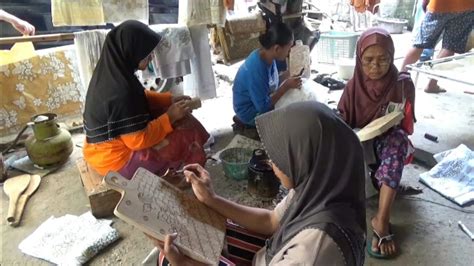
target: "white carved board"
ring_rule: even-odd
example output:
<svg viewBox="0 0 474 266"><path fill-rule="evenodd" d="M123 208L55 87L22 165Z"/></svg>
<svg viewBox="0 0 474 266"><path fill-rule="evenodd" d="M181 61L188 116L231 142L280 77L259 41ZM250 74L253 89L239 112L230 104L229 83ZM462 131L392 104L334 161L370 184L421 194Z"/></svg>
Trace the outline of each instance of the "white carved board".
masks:
<svg viewBox="0 0 474 266"><path fill-rule="evenodd" d="M361 142L374 138L384 133L389 129L396 125L402 121L404 117L404 113L397 111L390 113L375 120L374 120L356 133L359 138Z"/></svg>
<svg viewBox="0 0 474 266"><path fill-rule="evenodd" d="M194 259L208 264L217 265L224 244L225 230L225 218L200 202L192 195L186 194L152 173L143 168L139 168L131 180L126 179L116 172L110 172L105 176L104 181L108 186L120 192L122 197L114 211L115 216L136 227L147 234L163 241L166 234L177 232L178 236L174 242L184 254Z"/></svg>

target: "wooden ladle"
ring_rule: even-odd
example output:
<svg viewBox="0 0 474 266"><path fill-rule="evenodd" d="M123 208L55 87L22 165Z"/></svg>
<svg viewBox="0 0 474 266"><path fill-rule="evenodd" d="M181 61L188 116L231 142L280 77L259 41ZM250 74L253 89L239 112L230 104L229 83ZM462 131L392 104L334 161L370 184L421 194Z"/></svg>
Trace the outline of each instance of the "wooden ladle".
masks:
<svg viewBox="0 0 474 266"><path fill-rule="evenodd" d="M7 218L7 222L13 222L14 220L16 206L18 199L23 192L28 186L31 180L31 176L27 174L7 179L4 183L4 191L9 198L9 206Z"/></svg>
<svg viewBox="0 0 474 266"><path fill-rule="evenodd" d="M18 226L21 220L21 219L26 203L31 195L36 191L39 186L41 181L41 177L38 175L31 175L31 179L28 186L25 191L21 194L18 200L14 217L13 221L8 223L12 226Z"/></svg>

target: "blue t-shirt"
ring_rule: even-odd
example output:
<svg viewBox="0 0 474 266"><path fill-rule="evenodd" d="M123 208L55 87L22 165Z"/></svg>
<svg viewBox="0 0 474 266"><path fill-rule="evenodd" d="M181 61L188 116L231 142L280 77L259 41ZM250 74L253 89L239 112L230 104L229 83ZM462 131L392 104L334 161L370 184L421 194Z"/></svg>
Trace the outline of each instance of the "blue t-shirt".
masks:
<svg viewBox="0 0 474 266"><path fill-rule="evenodd" d="M259 49L252 52L246 59L244 63L240 67L236 75L233 86L233 109L239 119L246 124L251 125L255 125L255 118L257 115L265 113L273 109L270 96L277 88L279 81L278 72L275 60L270 65L260 57Z"/></svg>

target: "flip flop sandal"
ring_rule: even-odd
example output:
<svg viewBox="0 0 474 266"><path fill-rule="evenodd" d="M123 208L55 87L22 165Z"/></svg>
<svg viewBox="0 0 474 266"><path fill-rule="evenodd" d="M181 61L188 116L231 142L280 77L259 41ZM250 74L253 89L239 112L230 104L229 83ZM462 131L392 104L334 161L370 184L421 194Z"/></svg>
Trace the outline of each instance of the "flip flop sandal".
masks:
<svg viewBox="0 0 474 266"><path fill-rule="evenodd" d="M322 84L323 80L324 79L331 76L329 75L331 74L321 73L323 74L318 74L313 80L318 83L321 84Z"/></svg>
<svg viewBox="0 0 474 266"><path fill-rule="evenodd" d="M345 88L345 83L343 82L330 77L329 77L323 82L324 84L322 85L324 85L330 89L331 90L340 90Z"/></svg>
<svg viewBox="0 0 474 266"><path fill-rule="evenodd" d="M393 241L395 235L391 233L391 229L389 234L390 235L388 235L381 237L379 233L375 230L373 230L373 236L372 240L368 241L367 250L368 254L372 257L379 259L389 259L395 256L393 255L383 255L380 253L380 246L385 242ZM376 238L378 242L377 247L379 250L378 252L373 251L372 248L372 242L373 238Z"/></svg>
<svg viewBox="0 0 474 266"><path fill-rule="evenodd" d="M418 186L404 185L400 184L397 189L397 194L400 195L414 195L418 194L423 193L423 190L419 187Z"/></svg>
<svg viewBox="0 0 474 266"><path fill-rule="evenodd" d="M448 91L444 89L443 90L440 86L436 86L436 88L432 91L427 91L425 87L424 91L425 93L436 94L442 93L446 93Z"/></svg>

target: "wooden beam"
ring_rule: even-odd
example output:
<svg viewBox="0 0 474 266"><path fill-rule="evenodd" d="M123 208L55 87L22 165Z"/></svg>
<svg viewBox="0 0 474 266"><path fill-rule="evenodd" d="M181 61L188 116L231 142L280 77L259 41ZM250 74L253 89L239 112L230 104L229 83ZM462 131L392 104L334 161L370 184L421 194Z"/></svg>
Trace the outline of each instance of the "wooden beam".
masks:
<svg viewBox="0 0 474 266"><path fill-rule="evenodd" d="M74 40L74 33L59 33L57 34L36 35L30 36L20 36L12 37L0 38L0 44L13 44L19 42L54 42L68 40Z"/></svg>

